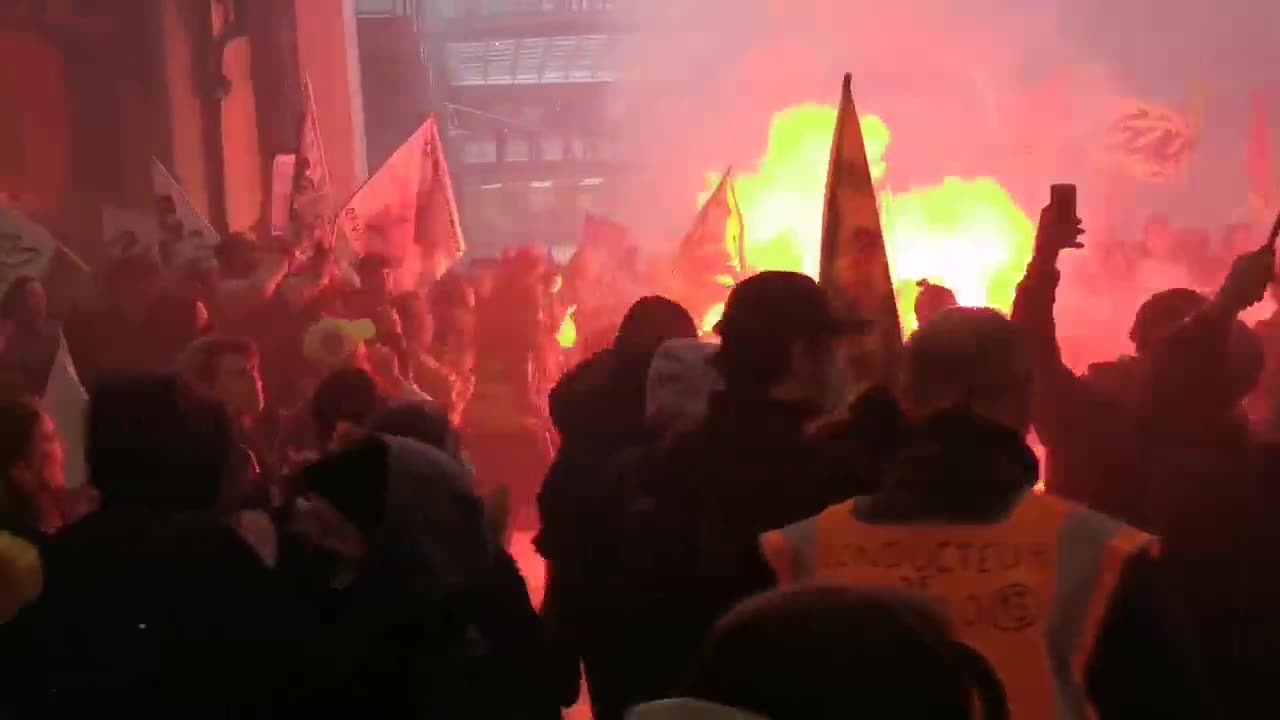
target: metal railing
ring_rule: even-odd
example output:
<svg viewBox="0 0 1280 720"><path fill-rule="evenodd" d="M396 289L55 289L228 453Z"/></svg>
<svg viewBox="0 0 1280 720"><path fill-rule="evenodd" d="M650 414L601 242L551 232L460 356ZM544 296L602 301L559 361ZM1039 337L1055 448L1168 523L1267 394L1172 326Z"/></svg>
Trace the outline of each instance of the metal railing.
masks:
<svg viewBox="0 0 1280 720"><path fill-rule="evenodd" d="M481 17L560 15L580 13L602 14L612 12L619 0L428 0L427 9L435 17L446 19Z"/></svg>

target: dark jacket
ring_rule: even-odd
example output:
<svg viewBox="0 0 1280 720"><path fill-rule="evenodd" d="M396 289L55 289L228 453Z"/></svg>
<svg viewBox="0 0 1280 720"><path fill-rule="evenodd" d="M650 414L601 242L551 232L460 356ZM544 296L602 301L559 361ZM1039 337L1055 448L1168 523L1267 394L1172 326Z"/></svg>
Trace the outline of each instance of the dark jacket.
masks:
<svg viewBox="0 0 1280 720"><path fill-rule="evenodd" d="M108 505L46 542L42 555L46 583L41 598L19 618L20 641L0 651L21 653L24 682L15 685L21 717L64 717L91 711L144 717L183 715L191 717L252 716L266 699L271 644L267 635L272 614L269 571L236 532L212 518L151 508Z"/></svg>
<svg viewBox="0 0 1280 720"><path fill-rule="evenodd" d="M626 506L617 524L619 555L614 563L616 578L609 592L617 599L612 656L622 663L612 675L620 680L611 698L593 697L599 718L617 717L629 705L668 696L674 691L692 651L702 642L714 621L738 601L773 584L772 574L755 547L758 534L802 519L867 488L868 479L852 473L840 460L849 452L843 434L813 436L810 429L819 414L814 408L751 397L736 397L721 393L712 396L704 425L661 446L628 454L612 471L618 475L609 481L625 488Z"/></svg>
<svg viewBox="0 0 1280 720"><path fill-rule="evenodd" d="M1052 316L1059 274L1051 265L1036 259L1019 287L1012 317L1030 337L1038 375L1034 427L1047 452L1047 486L1050 491L1160 536L1167 582L1190 617L1216 702L1240 705L1243 715L1262 686L1273 651L1261 652L1259 637L1275 637L1274 625L1258 605L1258 598L1274 595L1275 581L1258 569L1275 563L1267 542L1258 541L1274 524L1276 494L1268 491L1275 455L1252 440L1244 414L1226 404L1217 412L1205 411L1204 392L1219 392L1229 401L1240 383L1228 356L1235 318L1205 310L1193 315L1144 356L1095 365L1080 377L1063 363Z"/></svg>
<svg viewBox="0 0 1280 720"><path fill-rule="evenodd" d="M622 451L647 439L645 424L645 393L648 371L647 359L628 360L613 350L606 350L579 364L558 382L548 397L551 419L560 437L560 446L538 494L538 508L542 525L535 545L549 562L567 560L586 538L582 534L585 512L596 505L594 496L602 481L604 472Z"/></svg>
<svg viewBox="0 0 1280 720"><path fill-rule="evenodd" d="M296 655L287 676L286 716L366 717L481 717L498 719L558 718L559 705L549 680L552 670L543 629L515 563L489 536L480 500L471 491L465 471L443 452L408 439L383 437L385 455L379 471L385 473L382 521L365 531L371 549L359 577L352 585L337 590L329 586L325 554L295 550L282 563L298 610L291 622ZM315 469L308 469L308 482L316 481ZM349 478L362 485L367 476Z"/></svg>

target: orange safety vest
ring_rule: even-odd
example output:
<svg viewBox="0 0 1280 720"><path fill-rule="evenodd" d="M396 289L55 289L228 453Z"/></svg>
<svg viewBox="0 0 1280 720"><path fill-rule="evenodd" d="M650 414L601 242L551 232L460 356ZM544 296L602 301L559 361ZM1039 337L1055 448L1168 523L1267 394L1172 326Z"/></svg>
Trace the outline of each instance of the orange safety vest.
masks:
<svg viewBox="0 0 1280 720"><path fill-rule="evenodd" d="M986 525L880 525L863 523L854 516L854 499L832 507L817 516L761 537L765 555L783 585L810 582L835 582L859 587L903 589L929 597L949 618L957 637L985 656L1004 683L1013 720L1077 720L1096 716L1085 694L1085 670L1124 562L1138 552L1156 552L1156 538L1097 513L1051 496L1028 494L1004 521Z"/></svg>

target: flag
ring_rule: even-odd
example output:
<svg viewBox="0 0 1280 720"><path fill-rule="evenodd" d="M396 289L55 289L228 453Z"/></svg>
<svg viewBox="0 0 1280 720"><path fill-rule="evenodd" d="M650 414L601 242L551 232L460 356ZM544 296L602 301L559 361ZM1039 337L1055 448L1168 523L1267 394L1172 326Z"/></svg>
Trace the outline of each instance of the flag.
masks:
<svg viewBox="0 0 1280 720"><path fill-rule="evenodd" d="M412 289L437 278L464 254L465 246L442 145L434 116L427 119L354 194L337 218L347 245L340 252L353 258L370 252L384 255L392 262L394 283L399 290Z"/></svg>
<svg viewBox="0 0 1280 720"><path fill-rule="evenodd" d="M0 205L0 290L7 287L15 279L22 276L43 278L59 252L59 244L45 228L31 220L17 208Z"/></svg>
<svg viewBox="0 0 1280 720"><path fill-rule="evenodd" d="M290 203L290 216L299 226L299 235L303 242L328 244L331 237L331 224L334 211L331 190L331 178L325 154L311 87L309 79L304 77L302 87L304 109L292 182L292 195Z"/></svg>
<svg viewBox="0 0 1280 720"><path fill-rule="evenodd" d="M1137 100L1129 100L1108 129L1104 151L1120 170L1137 179L1159 183L1172 181L1184 173L1198 143L1203 111L1203 94L1199 92L1191 114Z"/></svg>
<svg viewBox="0 0 1280 720"><path fill-rule="evenodd" d="M851 94L851 75L845 74L831 154L825 201L821 250L820 281L830 296L837 316L847 319L861 318L871 322L870 336L873 341L869 353L881 378L888 378L897 368L902 349L902 333L880 220L879 211L858 114Z"/></svg>
<svg viewBox="0 0 1280 720"><path fill-rule="evenodd" d="M682 241L677 253L675 272L681 273L689 269L695 269L699 272L707 271L713 277L725 275L737 280L743 269L744 226L736 194L732 167L722 175L717 186L703 204L695 218L693 225Z"/></svg>
<svg viewBox="0 0 1280 720"><path fill-rule="evenodd" d="M67 486L73 488L83 487L87 480L87 471L84 455L85 442L84 428L88 402L88 396L78 377L64 338L60 338L59 349L50 373L43 399L43 407L57 429L62 440L65 452L65 469Z"/></svg>
<svg viewBox="0 0 1280 720"><path fill-rule="evenodd" d="M28 218L15 208L0 206L0 292L19 276L38 277L52 295L64 295L75 287L87 284L90 269L76 255L56 241L46 229ZM66 451L66 473L69 486L79 487L85 479L83 431L87 396L77 377L64 338L60 337L58 350L46 384L43 399L45 409L61 435Z"/></svg>
<svg viewBox="0 0 1280 720"><path fill-rule="evenodd" d="M696 317L702 317L716 305L724 302L729 288L743 275L743 260L744 226L735 190L731 167L722 176L714 191L708 196L696 216L692 226L681 242L673 262L674 297L684 304Z"/></svg>
<svg viewBox="0 0 1280 720"><path fill-rule="evenodd" d="M160 161L152 157L152 183L160 232L158 253L162 264L170 270L181 270L193 264L207 264L215 261L214 252L221 238L210 224L195 208L181 187Z"/></svg>
<svg viewBox="0 0 1280 720"><path fill-rule="evenodd" d="M19 276L31 276L41 279L48 295L51 306L58 308L74 305L89 292L92 278L88 264L72 251L53 237L46 228L28 218L20 209L0 204L0 292Z"/></svg>
<svg viewBox="0 0 1280 720"><path fill-rule="evenodd" d="M1248 139L1248 152L1246 160L1246 175L1248 180L1250 217L1258 226L1263 226L1272 219L1273 210L1277 205L1277 177L1274 170L1271 132L1268 122L1265 97L1259 94L1253 98Z"/></svg>
<svg viewBox="0 0 1280 720"><path fill-rule="evenodd" d="M102 218L103 236L108 244L108 250L112 256L137 255L148 255L157 258L158 246L158 228L155 213L119 207L105 203L102 207Z"/></svg>
<svg viewBox="0 0 1280 720"><path fill-rule="evenodd" d="M619 290L614 281L625 254L636 247L629 230L622 224L605 217L586 213L577 248L566 266L564 274L565 284L571 302L588 305L600 300L598 293L605 292L610 293Z"/></svg>

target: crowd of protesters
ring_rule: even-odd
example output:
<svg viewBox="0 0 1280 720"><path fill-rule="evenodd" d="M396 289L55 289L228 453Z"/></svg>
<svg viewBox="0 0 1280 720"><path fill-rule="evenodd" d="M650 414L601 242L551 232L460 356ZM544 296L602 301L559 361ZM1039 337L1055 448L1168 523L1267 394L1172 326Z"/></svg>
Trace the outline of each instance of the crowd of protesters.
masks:
<svg viewBox="0 0 1280 720"><path fill-rule="evenodd" d="M762 272L733 287L711 341L681 304L654 295L608 312L582 335L605 347L575 358L554 341L568 311L556 267L530 249L449 273L421 292L392 293L386 257L362 255L347 278L334 257L232 235L219 244L216 269L176 272L148 255L121 256L96 279L93 295L54 321L39 280L20 278L0 301L0 717L61 718L79 713L203 717L551 718L588 701L595 718L1243 718L1265 713L1280 664L1280 582L1276 581L1279 452L1244 406L1268 372L1275 340L1237 320L1275 281L1274 248L1242 253L1212 296L1174 287L1143 304L1132 327L1135 354L1076 373L1063 362L1053 316L1060 254L1079 251L1079 220L1046 212L1011 316L956 305L948 290L932 285L900 366L890 376L854 379L862 390L848 402L845 344L877 320L838 315L817 283L798 273ZM41 402L60 348L66 347L90 395L81 448L66 448ZM532 597L507 544L516 529L532 530L547 567L545 600ZM67 452L83 452L89 483L68 489L63 470ZM1046 469L1025 438L1035 429Z"/></svg>

